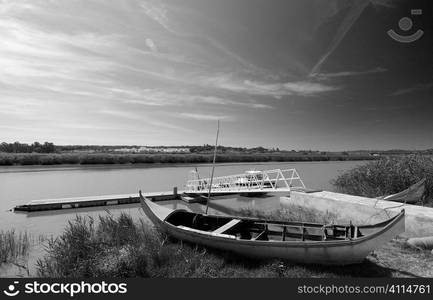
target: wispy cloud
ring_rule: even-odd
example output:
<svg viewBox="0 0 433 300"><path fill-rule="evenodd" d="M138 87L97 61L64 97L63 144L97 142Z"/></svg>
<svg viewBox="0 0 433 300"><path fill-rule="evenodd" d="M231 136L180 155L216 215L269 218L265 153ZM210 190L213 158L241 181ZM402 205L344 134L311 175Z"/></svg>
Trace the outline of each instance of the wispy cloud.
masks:
<svg viewBox="0 0 433 300"><path fill-rule="evenodd" d="M147 46L152 52L156 53L160 52L158 50L158 48L152 39L148 38L147 39L146 37L145 42Z"/></svg>
<svg viewBox="0 0 433 300"><path fill-rule="evenodd" d="M412 87L398 90L392 93L391 96L399 96L417 92L421 91L425 91L433 88L433 83L426 83L422 84L419 84Z"/></svg>
<svg viewBox="0 0 433 300"><path fill-rule="evenodd" d="M204 121L214 121L219 120L232 121L236 120L232 116L220 115L202 114L190 113L182 113L178 115L181 116L179 117L190 119Z"/></svg>
<svg viewBox="0 0 433 300"><path fill-rule="evenodd" d="M379 67L373 69L362 71L345 71L333 73L317 73L312 75L312 77L322 80L331 79L331 78L346 77L359 76L371 74L388 72L387 71L387 69Z"/></svg>
<svg viewBox="0 0 433 300"><path fill-rule="evenodd" d="M396 3L396 1L394 0L370 0L370 1L374 6L379 7L394 8Z"/></svg>
<svg viewBox="0 0 433 300"><path fill-rule="evenodd" d="M105 115L112 117L118 118L135 121L141 121L139 122L145 124L161 129L166 129L178 131L189 132L193 132L193 130L186 128L182 126L170 123L166 121L162 121L154 120L154 118L148 114L140 114L136 112L127 111L118 109L114 110L107 109L103 109L99 111L100 114Z"/></svg>
<svg viewBox="0 0 433 300"><path fill-rule="evenodd" d="M274 107L270 105L258 103L255 103L251 105L253 108L262 109L274 109Z"/></svg>
<svg viewBox="0 0 433 300"><path fill-rule="evenodd" d="M168 17L168 11L165 5L159 1L151 0L146 0L148 1L143 1L139 4L145 13L147 15L156 22L162 26L166 29L171 32L175 32L171 27L169 18Z"/></svg>
<svg viewBox="0 0 433 300"><path fill-rule="evenodd" d="M95 5L89 2L79 0L73 3L54 5L45 1L0 2L0 32L2 36L0 43L0 113L9 117L0 119L0 125L14 127L13 122L30 122L37 119L41 128L58 123L57 130L107 130L118 128L129 131L144 124L156 130L191 132L186 121L161 121L166 114L177 110L194 108L198 106L212 110L218 107L225 111L230 110L234 116L189 114L182 115L182 119L201 120L210 120L214 117L226 120L233 120L246 109L255 110L273 109L272 106L243 92L233 92L200 82L201 78L214 76L219 64L212 60L215 53L224 61L223 56L228 56L229 63L235 61L238 67L242 59L216 42L196 43L198 33L192 33L183 39L181 34L174 35L156 30L148 30L146 26L134 28L128 23L123 23L123 17L140 22L149 22L136 10L122 10L130 5L134 8L134 0L127 5L103 4L101 8L104 13L111 11L104 20L94 21L91 11L75 17L73 11L81 6ZM172 30L166 9L158 6L147 6L146 14L159 24ZM65 16L70 22L62 26L52 26L51 22L57 23ZM122 24L119 28L112 24ZM16 116L13 121L9 116Z"/></svg>
<svg viewBox="0 0 433 300"><path fill-rule="evenodd" d="M124 111L118 110L120 109L115 110L107 109L103 109L98 113L105 115L127 119L134 120L139 120L142 118L136 113Z"/></svg>
<svg viewBox="0 0 433 300"><path fill-rule="evenodd" d="M260 72L260 68L259 68L239 55L217 40L212 38L206 33L201 31L200 26L185 26L185 24L176 20L176 15L171 12L172 8L168 5L159 1L151 0L141 1L140 5L146 15L152 19L168 32L178 37L189 41L198 40L205 42L211 47L215 56L222 54L225 60L230 62L234 62L254 72ZM187 12L188 16L195 15L192 10Z"/></svg>
<svg viewBox="0 0 433 300"><path fill-rule="evenodd" d="M354 2L351 2L348 12L345 17L338 29L326 52L322 55L309 74L314 76L314 74L319 73L322 66L339 45L349 31L358 19L364 10L369 4L369 1L358 1ZM347 10L347 7L343 8Z"/></svg>
<svg viewBox="0 0 433 300"><path fill-rule="evenodd" d="M262 103L258 103L256 100L243 97L237 94L220 96L210 95L191 94L186 91L174 91L155 89L147 89L137 90L112 88L113 97L118 99L124 103L148 106L175 106L208 105L228 107L236 107L256 109L270 109L274 108L270 105ZM237 100L230 99L232 98L237 98Z"/></svg>
<svg viewBox="0 0 433 300"><path fill-rule="evenodd" d="M334 36L326 50L320 57L310 72L310 77L318 74L325 63L332 54L338 47L353 26L358 20L365 9L371 5L376 8L379 7L387 9L394 8L397 1L403 2L400 0L362 0L358 1L346 1L342 2L343 6L336 8L335 15L336 15L345 9L346 12L342 21L338 28Z"/></svg>
<svg viewBox="0 0 433 300"><path fill-rule="evenodd" d="M342 56L332 58L332 70L343 64L347 66L352 62L358 66L331 73L324 67L329 58L340 45L368 3L386 9L396 0L324 1L279 1L268 6L260 1L213 1L138 0L116 1L88 0L0 0L0 126L3 139L32 141L41 139L64 143L151 143L160 144L181 143L200 144L208 141L208 134L202 134L218 119L230 122L231 130L226 135L230 142L245 145L259 143L288 143L277 137L287 133L287 128L299 128L300 142L305 144L309 132L334 128L347 128L356 132L357 112L369 104L362 102L355 104L358 109L350 110L357 97L354 93L362 92L366 102L378 98L379 87L365 87L363 80L348 80L352 77L387 72L382 68L368 69L363 58L352 59L351 52L356 43L341 48ZM395 92L396 96L432 88L427 85L412 86L401 79L402 89ZM354 32L354 40L362 39L370 33L361 30ZM344 102L346 109L328 109ZM259 132L260 140L252 141L251 136ZM314 124L304 116L315 116ZM307 97L321 101L305 101ZM313 139L312 146L321 139ZM383 108L384 103L374 103Z"/></svg>
<svg viewBox="0 0 433 300"><path fill-rule="evenodd" d="M202 82L207 85L213 85L218 88L234 92L255 95L271 96L277 98L284 96L294 95L299 96L314 96L319 94L338 90L339 87L312 81L300 81L292 82L272 83L261 81L255 81L247 79L238 79L231 75L221 74L219 76L202 79Z"/></svg>

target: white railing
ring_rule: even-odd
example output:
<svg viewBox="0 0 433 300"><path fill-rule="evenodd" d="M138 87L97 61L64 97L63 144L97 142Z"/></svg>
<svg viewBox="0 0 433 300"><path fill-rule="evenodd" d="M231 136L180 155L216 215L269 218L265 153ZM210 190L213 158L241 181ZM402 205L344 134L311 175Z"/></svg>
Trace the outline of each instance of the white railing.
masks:
<svg viewBox="0 0 433 300"><path fill-rule="evenodd" d="M276 170L254 171L248 171L243 174L232 175L217 177L213 177L212 192L227 192L272 191L289 191L293 189L305 189L305 186L296 169L286 169L288 170L274 169ZM191 179L186 182L185 192L194 193L204 193L209 190L210 178L204 178L200 179Z"/></svg>

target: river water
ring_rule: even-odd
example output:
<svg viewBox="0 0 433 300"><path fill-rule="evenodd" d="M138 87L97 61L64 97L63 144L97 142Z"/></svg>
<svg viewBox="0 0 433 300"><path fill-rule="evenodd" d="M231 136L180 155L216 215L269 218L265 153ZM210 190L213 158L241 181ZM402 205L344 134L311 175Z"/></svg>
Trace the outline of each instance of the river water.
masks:
<svg viewBox="0 0 433 300"><path fill-rule="evenodd" d="M57 235L64 229L68 220L72 219L77 215L89 215L95 217L109 213L117 215L121 212L126 212L136 217L143 215L138 205L131 205L96 208L88 208L31 213L15 213L8 210L19 204L24 204L31 200L53 198L137 193L139 189L146 192L170 191L175 186L182 188L186 181L189 173L196 165L186 165L140 165L124 166L120 165L83 167L84 166L30 167L0 167L0 230L14 229L18 231L25 231L36 236L42 235L46 236ZM346 162L301 162L297 163L227 164L217 164L215 171L215 176L239 174L252 169L258 170L283 169L296 168L308 188L330 190L334 189L329 181L336 178L340 172L350 169L366 162L358 161ZM228 197L224 199L215 200L211 208L215 210L226 207L234 209L241 207L254 207L265 210L279 209L279 194L273 197L253 199L244 197ZM197 165L198 170L202 177L208 177L211 170L211 165ZM170 202L163 204L172 207L183 207L187 204L177 202ZM203 206L195 203L187 208L197 211L203 211Z"/></svg>

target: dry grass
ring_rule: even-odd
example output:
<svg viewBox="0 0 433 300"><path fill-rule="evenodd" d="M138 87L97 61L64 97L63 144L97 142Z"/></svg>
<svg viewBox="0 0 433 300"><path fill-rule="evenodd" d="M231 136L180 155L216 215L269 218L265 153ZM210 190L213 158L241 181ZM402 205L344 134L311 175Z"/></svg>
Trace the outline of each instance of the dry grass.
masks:
<svg viewBox="0 0 433 300"><path fill-rule="evenodd" d="M28 254L29 250L31 244L30 239L27 233L21 233L17 234L13 229L9 231L0 231L0 264L5 263L10 263L15 262L19 259L25 258Z"/></svg>
<svg viewBox="0 0 433 300"><path fill-rule="evenodd" d="M406 239L396 239L388 243L368 257L367 259L381 268L388 269L391 277L433 277L433 254L428 250L421 250L412 248L406 243Z"/></svg>
<svg viewBox="0 0 433 300"><path fill-rule="evenodd" d="M68 225L65 231L60 237L49 242L46 256L38 261L38 276L47 277L120 277L207 278L229 278L328 277L403 277L432 276L433 258L431 254L410 248L406 244L404 240L397 240L389 243L371 255L361 264L337 267L302 265L280 260L261 261L248 259L229 253L171 240L155 231L145 223L133 221L130 216L124 214L117 218L110 216L100 218L98 225L90 218L78 217ZM323 216L316 217L307 221L321 221Z"/></svg>

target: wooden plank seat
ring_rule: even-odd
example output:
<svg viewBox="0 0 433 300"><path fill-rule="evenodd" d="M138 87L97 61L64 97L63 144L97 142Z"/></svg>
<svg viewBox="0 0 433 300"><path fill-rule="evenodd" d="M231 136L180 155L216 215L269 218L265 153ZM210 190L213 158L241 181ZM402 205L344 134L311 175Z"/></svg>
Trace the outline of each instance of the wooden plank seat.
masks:
<svg viewBox="0 0 433 300"><path fill-rule="evenodd" d="M180 225L177 226L177 227L183 230L208 235L218 237L228 238L232 239L236 239L236 236L227 234L223 234L219 233L205 231L192 228Z"/></svg>
<svg viewBox="0 0 433 300"><path fill-rule="evenodd" d="M221 234L233 228L242 222L241 221L240 219L234 219L230 221L229 222L213 231L213 233L217 234Z"/></svg>
<svg viewBox="0 0 433 300"><path fill-rule="evenodd" d="M256 237L252 238L252 240L267 240L267 236L268 230L264 229L266 230L261 231Z"/></svg>

